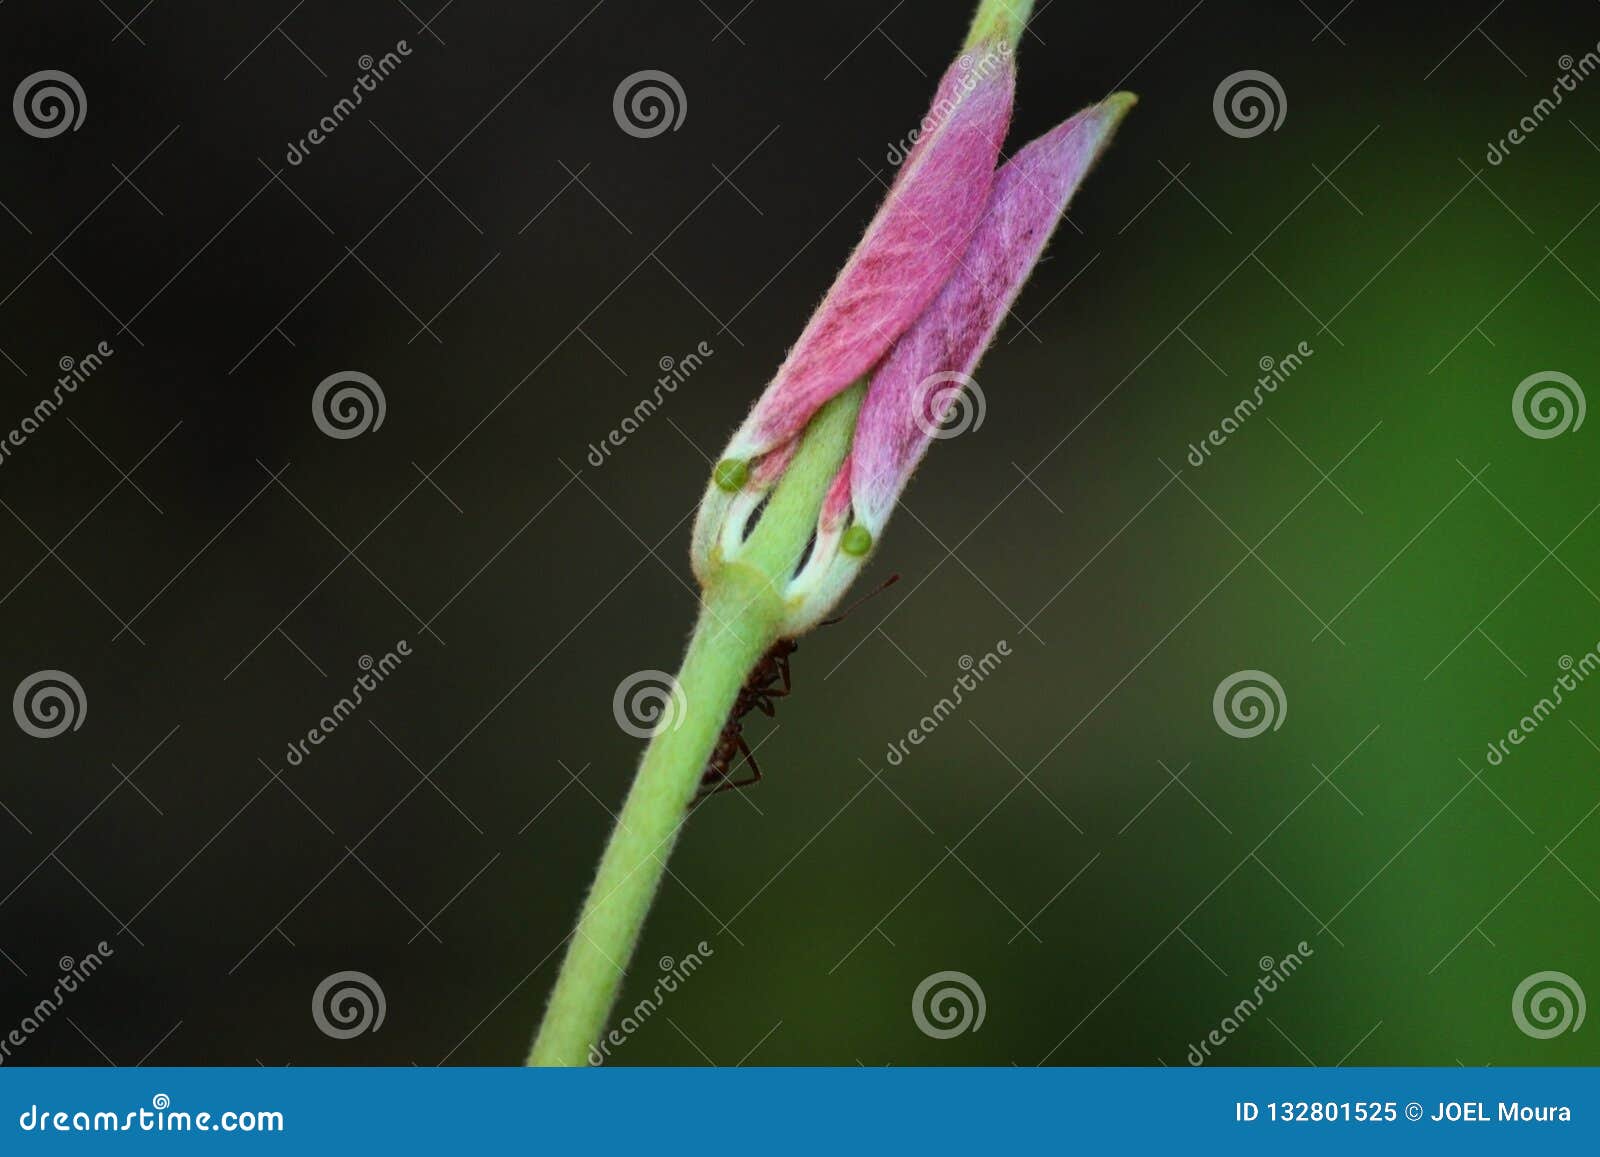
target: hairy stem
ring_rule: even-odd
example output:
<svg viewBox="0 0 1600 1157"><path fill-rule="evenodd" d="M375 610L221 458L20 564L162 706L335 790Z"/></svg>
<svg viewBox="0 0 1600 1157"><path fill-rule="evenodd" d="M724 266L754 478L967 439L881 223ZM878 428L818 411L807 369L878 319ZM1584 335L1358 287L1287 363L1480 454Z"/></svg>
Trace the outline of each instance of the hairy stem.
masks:
<svg viewBox="0 0 1600 1157"><path fill-rule="evenodd" d="M745 677L776 637L776 598L758 572L744 572L708 595L678 678L683 709L672 716L672 722L652 738L601 863L569 947L543 1023L527 1063L534 1065L582 1065L600 1034L706 762Z"/></svg>
<svg viewBox="0 0 1600 1157"><path fill-rule="evenodd" d="M753 534L748 560L723 566L703 596L701 614L677 679L678 699L665 726L652 737L571 938L551 999L527 1063L540 1066L583 1065L601 1034L702 773L745 678L777 638L783 607L781 592L810 538L828 485L848 451L864 389L858 384L825 406L813 420L796 455Z"/></svg>

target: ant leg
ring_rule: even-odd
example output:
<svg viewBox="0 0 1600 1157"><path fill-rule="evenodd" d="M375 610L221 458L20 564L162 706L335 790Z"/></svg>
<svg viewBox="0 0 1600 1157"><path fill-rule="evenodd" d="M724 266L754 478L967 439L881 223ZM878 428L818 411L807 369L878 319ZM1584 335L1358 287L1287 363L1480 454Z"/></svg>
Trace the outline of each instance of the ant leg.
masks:
<svg viewBox="0 0 1600 1157"><path fill-rule="evenodd" d="M733 722L720 738L703 771L695 794L688 805L692 809L705 799L719 790L728 777L729 758L737 752L729 752L730 744L728 731L738 726Z"/></svg>
<svg viewBox="0 0 1600 1157"><path fill-rule="evenodd" d="M703 775L700 784L690 802L690 810L697 808L703 801L720 792L735 786L730 780L727 772L717 768L707 770Z"/></svg>
<svg viewBox="0 0 1600 1157"><path fill-rule="evenodd" d="M761 781L762 774L752 751L741 734L738 738L738 753L742 758L742 763L750 768L750 777L739 781L732 778L732 771L741 765L736 762L724 776L723 782L714 790L719 791L737 789L753 785Z"/></svg>
<svg viewBox="0 0 1600 1157"><path fill-rule="evenodd" d="M735 732L732 738L734 749L726 760L714 758L702 775L701 782L690 804L692 810L706 799L721 792L743 788L760 782L763 777L753 752L741 732ZM735 771L740 769L741 764L748 765L751 774L746 779L738 780L733 778Z"/></svg>
<svg viewBox="0 0 1600 1157"><path fill-rule="evenodd" d="M817 625L822 626L835 625L843 621L863 604L900 580L900 575L896 572L872 591L861 597L839 614L831 618L820 621Z"/></svg>
<svg viewBox="0 0 1600 1157"><path fill-rule="evenodd" d="M774 700L788 697L792 691L788 654L770 658L773 674L768 675L758 690L751 692L752 698L751 707L758 709L769 717L774 717L776 710ZM781 688L776 684L780 678L782 682Z"/></svg>

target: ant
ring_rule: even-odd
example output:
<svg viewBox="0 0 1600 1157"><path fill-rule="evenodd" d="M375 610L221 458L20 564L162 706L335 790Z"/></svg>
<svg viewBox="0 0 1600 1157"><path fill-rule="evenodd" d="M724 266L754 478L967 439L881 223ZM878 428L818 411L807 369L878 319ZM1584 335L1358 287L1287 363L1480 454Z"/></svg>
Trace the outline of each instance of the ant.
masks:
<svg viewBox="0 0 1600 1157"><path fill-rule="evenodd" d="M703 771L699 788L691 803L691 809L716 793L750 786L762 780L762 773L743 734L743 718L757 708L770 718L776 715L776 701L791 694L790 657L800 646L794 639L781 638L775 642L753 669L739 693ZM819 626L834 625L842 621L862 604L898 581L900 576L895 574L837 616L820 622ZM747 766L750 772L747 778L733 779L736 770Z"/></svg>

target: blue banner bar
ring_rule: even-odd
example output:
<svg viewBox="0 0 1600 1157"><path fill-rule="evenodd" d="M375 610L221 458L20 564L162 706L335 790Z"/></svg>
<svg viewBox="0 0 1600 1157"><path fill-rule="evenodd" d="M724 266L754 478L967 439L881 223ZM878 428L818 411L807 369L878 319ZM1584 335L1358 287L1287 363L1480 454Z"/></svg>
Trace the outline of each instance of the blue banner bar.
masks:
<svg viewBox="0 0 1600 1157"><path fill-rule="evenodd" d="M235 1145L295 1152L450 1152L486 1142L513 1152L544 1153L559 1145L594 1152L737 1154L896 1152L972 1154L1023 1145L1061 1154L1148 1151L1159 1145L1226 1146L1229 1153L1387 1152L1600 1153L1600 1069L721 1069L532 1071L511 1069L6 1069L0 1070L0 1153L56 1152L66 1146L140 1150L195 1144L217 1153Z"/></svg>

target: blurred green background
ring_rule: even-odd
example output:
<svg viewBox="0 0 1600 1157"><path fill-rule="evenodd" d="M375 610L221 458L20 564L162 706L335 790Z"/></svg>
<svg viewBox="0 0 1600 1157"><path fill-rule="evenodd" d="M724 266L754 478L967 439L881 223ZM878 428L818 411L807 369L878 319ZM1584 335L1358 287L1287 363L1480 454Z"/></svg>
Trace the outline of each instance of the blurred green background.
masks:
<svg viewBox="0 0 1600 1157"><path fill-rule="evenodd" d="M1600 682L1586 683L1498 767L1485 754L1600 637L1600 521L1593 419L1554 438L1528 437L1513 419L1512 393L1530 374L1559 370L1592 391L1600 343L1600 79L1582 82L1496 165L1485 156L1600 38L1596 6L1193 2L1090 7L1053 0L1022 45L1014 146L1117 87L1142 97L976 376L988 407L982 427L934 448L874 564L905 579L846 622L804 639L776 724L754 723L765 783L709 802L688 825L621 1000L629 1008L704 940L705 964L610 1055L612 1064L1179 1064L1303 940L1312 952L1212 1054L1212 1064L1572 1064L1600 1062L1595 1024L1539 1040L1517 1027L1513 991L1548 970L1600 995ZM69 70L89 94L83 129L48 141L0 131L0 293L6 429L47 390L57 361L110 339L116 356L0 470L0 604L6 689L41 667L72 671L90 703L83 728L46 743L0 728L2 1020L20 1020L51 987L56 961L107 939L116 955L9 1063L511 1063L521 1058L641 744L614 723L612 693L635 670L674 668L695 612L686 537L708 468L862 230L967 21L967 3L452 6L437 18L376 1L293 12L162 3L122 31L109 13L0 9L8 86L44 67ZM352 367L382 383L384 426L348 442L322 436L307 410L318 381ZM369 973L386 995L382 1029L339 1041L320 1032L306 1007L320 979L346 968ZM678 131L636 139L612 118L618 83L644 68L671 73L688 103ZM416 652L329 742L296 767L284 749L401 637ZM358 58L406 38L414 54L299 166L282 157L359 76ZM982 1027L940 1040L918 1029L912 993L939 971L961 971L984 994ZM1218 684L1239 670L1267 671L1284 691L1278 728L1235 739L1212 714ZM1277 129L1239 138L1218 125L1213 95L1241 69L1271 74L1286 112ZM1013 654L898 767L885 752L1002 639ZM1185 460L1275 360L1305 344L1313 353L1201 467ZM586 456L701 341L715 352L600 467Z"/></svg>

